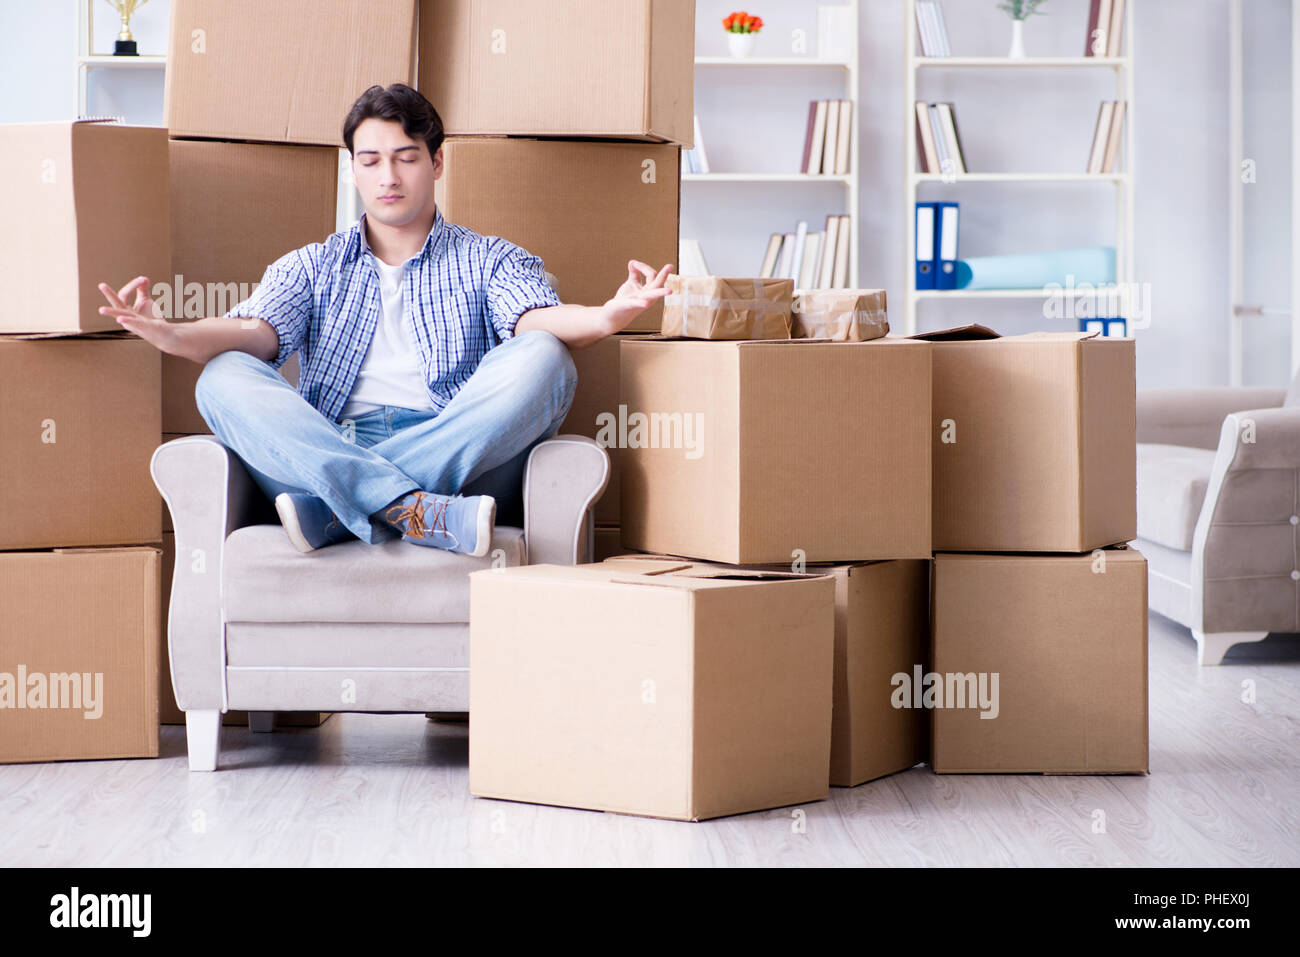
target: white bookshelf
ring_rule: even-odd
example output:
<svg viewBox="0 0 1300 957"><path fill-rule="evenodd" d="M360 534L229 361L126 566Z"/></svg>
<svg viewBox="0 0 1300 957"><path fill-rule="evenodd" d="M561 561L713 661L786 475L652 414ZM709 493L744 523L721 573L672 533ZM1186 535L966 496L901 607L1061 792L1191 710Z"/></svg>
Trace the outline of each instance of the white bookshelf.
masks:
<svg viewBox="0 0 1300 957"><path fill-rule="evenodd" d="M842 175L811 175L800 173L715 172L696 174L686 172L683 161L682 186L693 186L689 202L705 202L705 197L696 198L696 191L714 188L741 188L725 184L777 184L795 186L810 184L836 184L843 190L843 212L849 215L850 228L849 287L859 287L860 227L860 182L859 131L861 119L859 96L859 52L860 0L847 0L842 5L853 10L851 56L845 59L810 56L783 56L735 58L728 56L696 56L695 61L697 87L706 81L710 70L750 70L756 68L805 71L811 69L833 70L840 73L844 88L841 98L851 102L853 113L850 135L849 173ZM784 232L793 227L792 223L774 223L771 232ZM762 250L758 246L755 251L755 262ZM802 133L802 118L796 128ZM761 82L757 76L751 82ZM752 274L757 275L756 265Z"/></svg>
<svg viewBox="0 0 1300 957"><path fill-rule="evenodd" d="M949 185L982 183L1026 184L1033 188L1061 184L1089 184L1112 191L1116 277L1122 306L1134 277L1134 236L1135 105L1133 67L1135 5L1139 0L1126 0L1122 57L1031 57L1025 58L952 56L930 57L920 56L914 0L905 0L904 25L905 74L904 83L904 144L905 219L904 334L917 334L919 303L929 300L991 300L1044 299L1048 294L1039 289L977 290L917 290L915 283L915 207L924 188L927 201L942 200ZM914 103L926 98L918 93L922 77L937 70L1006 70L1014 78L1023 70L1111 71L1115 86L1114 99L1126 101L1121 171L1108 174L1091 174L1084 172L1016 172L979 171L953 175L918 172ZM1094 295L1099 290L1087 286L1073 291L1073 295ZM1089 114L1078 121L1091 123L1096 117ZM990 2L989 15L1001 15ZM1086 22L1079 25L1081 38ZM1068 288L1057 294L1072 294ZM1088 7L1083 4L1085 22Z"/></svg>
<svg viewBox="0 0 1300 957"><path fill-rule="evenodd" d="M89 77L92 70L112 70L151 71L156 72L156 81L160 91L165 78L166 55L117 56L95 51L93 43L96 9L103 15L117 19L109 5L101 0L72 0L76 11L76 25L74 63L76 74L74 116L81 117L89 114Z"/></svg>

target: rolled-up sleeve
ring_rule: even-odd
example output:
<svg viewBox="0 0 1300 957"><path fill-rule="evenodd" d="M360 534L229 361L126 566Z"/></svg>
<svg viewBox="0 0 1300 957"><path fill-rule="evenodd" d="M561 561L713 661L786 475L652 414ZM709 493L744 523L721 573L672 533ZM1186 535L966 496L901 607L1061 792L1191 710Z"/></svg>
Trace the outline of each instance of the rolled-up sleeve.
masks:
<svg viewBox="0 0 1300 957"><path fill-rule="evenodd" d="M514 335L515 325L522 314L532 309L561 305L561 301L547 280L543 260L520 247L512 245L497 262L488 280L486 291L487 308L492 325L501 340L507 340Z"/></svg>
<svg viewBox="0 0 1300 957"><path fill-rule="evenodd" d="M292 355L302 347L311 324L314 301L311 260L308 248L291 251L273 263L266 269L261 283L252 295L229 311L226 317L263 319L275 329L279 338L279 351L271 365L277 369Z"/></svg>

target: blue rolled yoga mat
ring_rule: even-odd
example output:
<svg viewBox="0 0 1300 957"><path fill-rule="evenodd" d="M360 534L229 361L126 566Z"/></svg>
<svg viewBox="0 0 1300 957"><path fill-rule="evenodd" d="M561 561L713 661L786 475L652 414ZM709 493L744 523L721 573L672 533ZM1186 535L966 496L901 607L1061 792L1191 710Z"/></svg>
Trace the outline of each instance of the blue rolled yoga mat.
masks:
<svg viewBox="0 0 1300 957"><path fill-rule="evenodd" d="M1051 282L1066 286L1070 276L1075 286L1086 282L1095 286L1115 283L1116 256L1114 247L1101 246L1046 252L978 257L957 261L957 289L1040 289Z"/></svg>

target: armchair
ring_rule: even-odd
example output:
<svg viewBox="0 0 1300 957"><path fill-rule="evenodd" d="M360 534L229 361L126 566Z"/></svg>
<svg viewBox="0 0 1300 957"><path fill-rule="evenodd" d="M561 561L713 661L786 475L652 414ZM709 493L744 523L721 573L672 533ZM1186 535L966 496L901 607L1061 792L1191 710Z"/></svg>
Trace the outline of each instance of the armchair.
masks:
<svg viewBox="0 0 1300 957"><path fill-rule="evenodd" d="M1198 664L1218 665L1233 644L1263 640L1270 632L1300 632L1300 396L1293 390L1238 388L1156 390L1139 393L1137 410L1138 472L1138 546L1149 562L1149 602L1151 609L1188 627L1198 645Z"/></svg>
<svg viewBox="0 0 1300 957"><path fill-rule="evenodd" d="M573 564L591 560L594 531L591 507L607 485L609 470L608 454L592 439L563 434L537 444L525 468L523 528L497 525L490 554L476 558L394 540L373 546L355 539L303 555L292 547L267 499L235 455L213 436L187 436L160 445L151 459L151 474L173 516L176 552L168 624L171 676L178 706L185 712L190 771L217 769L221 713L233 709L259 713L281 711L412 712L468 711L469 572L481 568L540 563Z"/></svg>

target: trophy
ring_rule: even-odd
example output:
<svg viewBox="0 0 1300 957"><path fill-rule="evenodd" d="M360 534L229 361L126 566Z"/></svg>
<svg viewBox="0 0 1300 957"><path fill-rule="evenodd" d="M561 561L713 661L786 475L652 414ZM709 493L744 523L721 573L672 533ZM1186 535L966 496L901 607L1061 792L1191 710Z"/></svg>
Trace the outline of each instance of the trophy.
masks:
<svg viewBox="0 0 1300 957"><path fill-rule="evenodd" d="M114 50L114 56L138 56L137 44L129 29L129 19L137 9L145 4L149 0L105 0L121 16L121 30L115 43Z"/></svg>

